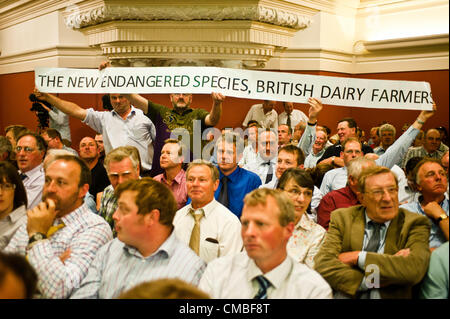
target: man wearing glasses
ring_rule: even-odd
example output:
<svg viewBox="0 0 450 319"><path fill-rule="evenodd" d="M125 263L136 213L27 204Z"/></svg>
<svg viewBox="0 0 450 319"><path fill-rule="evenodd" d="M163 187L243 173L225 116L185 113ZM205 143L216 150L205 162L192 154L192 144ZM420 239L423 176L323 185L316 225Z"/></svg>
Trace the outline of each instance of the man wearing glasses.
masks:
<svg viewBox="0 0 450 319"><path fill-rule="evenodd" d="M46 152L46 144L44 139L40 136L32 132L28 132L18 137L16 149L16 158L20 176L22 179L27 195L28 205L28 209L34 208L41 201L43 188L45 179L43 166L43 162Z"/></svg>
<svg viewBox="0 0 450 319"><path fill-rule="evenodd" d="M430 255L428 240L430 229L429 220L425 217L408 211L399 207L398 192L398 183L395 175L388 168L377 166L364 170L358 181L358 198L361 205L335 210L331 215L331 220L328 232L324 242L315 258L315 268L335 291L334 298L388 299L399 298L412 298L412 287L420 282L427 271Z"/></svg>

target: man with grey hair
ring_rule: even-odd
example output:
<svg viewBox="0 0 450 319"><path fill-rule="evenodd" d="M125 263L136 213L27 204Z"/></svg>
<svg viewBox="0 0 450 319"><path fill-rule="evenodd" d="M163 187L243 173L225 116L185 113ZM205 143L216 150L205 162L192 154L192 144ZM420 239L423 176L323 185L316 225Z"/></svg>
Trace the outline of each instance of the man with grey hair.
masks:
<svg viewBox="0 0 450 319"><path fill-rule="evenodd" d="M226 207L239 218L243 207L243 200L246 194L257 188L261 185L261 180L258 175L244 168L239 167L237 163L241 160L244 143L238 134L226 132L218 139L216 144L220 183L214 195L217 200Z"/></svg>
<svg viewBox="0 0 450 319"><path fill-rule="evenodd" d="M293 201L283 191L264 188L260 188L249 193L244 200L244 206L241 218L242 225L241 234L244 243L245 251L237 254L219 258L209 263L198 287L208 293L212 298L233 299L282 299L286 298L301 299L323 299L332 297L332 292L328 284L313 270L301 263L296 262L288 255L286 247L294 229L295 211Z"/></svg>
<svg viewBox="0 0 450 319"><path fill-rule="evenodd" d="M413 286L419 283L425 275L429 264L430 252L428 245L428 239L430 228L427 218L411 212L399 207L398 192L398 184L394 173L385 167L375 166L364 170L358 181L358 198L362 205L339 209L332 213L328 232L322 245L315 259L315 268L336 292L335 298L385 299L402 298L412 298Z"/></svg>
<svg viewBox="0 0 450 319"><path fill-rule="evenodd" d="M11 160L12 149L12 145L8 139L4 136L0 136L0 161L7 161L14 165L14 161Z"/></svg>
<svg viewBox="0 0 450 319"><path fill-rule="evenodd" d="M360 204L356 194L358 193L357 184L358 180L363 170L369 167L376 166L376 161L362 157L357 157L350 161L347 167L347 185L344 187L330 192L323 196L317 209L317 223L328 230L331 213L338 208L344 208Z"/></svg>
<svg viewBox="0 0 450 319"><path fill-rule="evenodd" d="M378 131L380 140L380 144L378 147L374 148L374 153L380 156L380 155L384 154L388 147L390 147L395 141L396 134L396 130L394 126L388 123L387 123L380 126Z"/></svg>
<svg viewBox="0 0 450 319"><path fill-rule="evenodd" d="M140 175L140 166L138 150L134 147L130 146L124 146L114 149L108 153L104 161L104 165L108 175L111 184L104 189L101 199L99 214L101 216L108 222L114 231L114 221L112 217L117 208L117 199L114 192L117 186L128 180L139 179Z"/></svg>
<svg viewBox="0 0 450 319"><path fill-rule="evenodd" d="M176 212L173 222L175 229L175 233L178 239L185 243L198 255L206 262L209 262L215 258L240 252L242 249L242 240L239 234L241 227L239 220L231 211L214 199L214 193L218 186L219 182L218 178L219 174L217 169L212 163L202 160L195 160L189 164L186 173L186 183L188 196L191 198L192 202Z"/></svg>

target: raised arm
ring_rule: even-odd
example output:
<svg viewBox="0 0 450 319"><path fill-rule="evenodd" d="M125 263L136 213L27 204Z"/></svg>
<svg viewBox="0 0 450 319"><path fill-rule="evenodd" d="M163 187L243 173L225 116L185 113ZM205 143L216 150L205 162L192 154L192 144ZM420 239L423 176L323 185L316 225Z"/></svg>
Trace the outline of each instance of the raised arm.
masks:
<svg viewBox="0 0 450 319"><path fill-rule="evenodd" d="M205 120L205 124L208 126L214 126L219 122L222 112L222 104L225 98L222 94L213 92L211 95L213 100L213 103L211 111L206 117Z"/></svg>
<svg viewBox="0 0 450 319"><path fill-rule="evenodd" d="M315 98L308 98L308 102L310 106L309 111L309 120L305 131L299 141L298 146L304 153L306 157L311 151L316 138L316 133L315 135L317 120L318 116L323 107L321 101Z"/></svg>
<svg viewBox="0 0 450 319"><path fill-rule="evenodd" d="M35 87L34 93L38 99L44 100L60 110L64 113L83 121L86 118L87 110L70 101L63 100L51 94L45 93L38 91Z"/></svg>

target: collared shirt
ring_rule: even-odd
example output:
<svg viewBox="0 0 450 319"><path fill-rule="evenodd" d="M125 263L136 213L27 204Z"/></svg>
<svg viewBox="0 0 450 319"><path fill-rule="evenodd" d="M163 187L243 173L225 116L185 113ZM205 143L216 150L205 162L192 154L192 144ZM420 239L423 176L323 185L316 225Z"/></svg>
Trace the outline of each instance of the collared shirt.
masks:
<svg viewBox="0 0 450 319"><path fill-rule="evenodd" d="M299 110L295 109L293 109L290 115L291 123L291 129L294 130L295 126L301 121L303 121L307 123L309 120L308 116L303 112ZM278 126L283 124L287 124L287 114L285 111L278 115Z"/></svg>
<svg viewBox="0 0 450 319"><path fill-rule="evenodd" d="M178 278L193 285L198 285L200 279L205 269L206 264L188 247L179 241L173 232L154 253L147 257L143 257L141 253L135 248L128 245L116 238L102 247L99 251L79 289L75 290L71 297L73 299L80 299L97 298L104 299L117 298L121 293L130 289L141 283L164 278Z"/></svg>
<svg viewBox="0 0 450 319"><path fill-rule="evenodd" d="M255 279L256 276L262 275L262 271L258 268L253 259L249 258L245 250L241 253L230 256L219 258L209 263L201 280L199 286L200 289L208 293L212 298L219 299L248 299L252 298L257 294L259 287ZM315 271L303 264L296 262L288 255L284 261L272 270L264 274L271 284L267 291L268 299L327 299L332 297L332 290L326 281Z"/></svg>
<svg viewBox="0 0 450 319"><path fill-rule="evenodd" d="M69 119L69 115L66 114L55 107L54 106L52 110L48 112L49 114L49 127L55 129L61 134L61 138L64 139L71 141L71 137Z"/></svg>
<svg viewBox="0 0 450 319"><path fill-rule="evenodd" d="M404 157L402 163L401 161L401 166L404 170L409 159L413 157L425 157L432 158L440 160L443 156L445 152L438 150L432 153L428 153L423 146L418 146L420 147L410 147L407 151L406 155Z"/></svg>
<svg viewBox="0 0 450 319"><path fill-rule="evenodd" d="M304 213L296 225L292 235L289 239L287 246L288 254L297 262L305 264L312 269L314 268L314 258L321 246L325 237L326 232L324 228L317 224L306 216Z"/></svg>
<svg viewBox="0 0 450 319"><path fill-rule="evenodd" d="M78 157L79 155L77 151L70 147L68 147L65 145L63 145L62 149L69 152Z"/></svg>
<svg viewBox="0 0 450 319"><path fill-rule="evenodd" d="M142 166L144 170L149 170L152 168L153 154L153 143L156 135L155 126L150 119L146 117L142 111L131 106L131 110L125 120L114 111L95 111L91 108L87 110L86 118L82 121L103 136L104 148L107 155L111 150L120 146L135 146L139 151Z"/></svg>
<svg viewBox="0 0 450 319"><path fill-rule="evenodd" d="M276 179L276 174L277 156L273 157L270 161L263 159L258 153L256 160L247 164L243 168L252 172L256 174L260 177L262 183L264 184L266 180L267 173L269 172L269 164L266 162L270 162L270 166L272 166L272 178L269 182L275 179Z"/></svg>
<svg viewBox="0 0 450 319"><path fill-rule="evenodd" d="M164 184L170 188L177 202L178 208L179 210L186 205L187 199L186 176L185 172L182 168L173 180L172 184L170 186L166 178L165 173L160 174L154 177L153 179Z"/></svg>
<svg viewBox="0 0 450 319"><path fill-rule="evenodd" d="M250 171L245 169L238 166L233 173L227 176L228 180L227 186L228 194L228 209L239 218L240 218L242 212L243 204L243 200L246 194L257 188L261 185L261 181L260 177L256 174ZM223 186L222 179L225 176L219 168L219 175L220 181L219 186L215 192L215 198L218 199Z"/></svg>
<svg viewBox="0 0 450 319"><path fill-rule="evenodd" d="M111 229L103 219L89 210L87 206L83 204L72 212L60 218L55 219L53 225L57 225L62 222L66 225L48 239L37 242L31 249L27 250L28 241L27 222L22 225L11 240L5 251L17 253L28 257L28 260L38 274L38 288L43 298L67 298L75 287L78 287L87 273L88 269L96 254L99 248L112 239ZM63 263L59 257L63 253L70 248L70 257Z"/></svg>
<svg viewBox="0 0 450 319"><path fill-rule="evenodd" d="M27 200L28 204L27 209L31 209L38 205L41 202L42 198L43 187L45 182L45 175L42 163L28 172L24 173L27 177L23 180L23 184L25 188L27 195ZM19 169L19 174L23 173Z"/></svg>
<svg viewBox="0 0 450 319"><path fill-rule="evenodd" d="M112 217L112 216L116 210L118 205L116 195L115 197L114 189L112 185L108 185L104 190L101 199L101 205L99 211L99 215L104 218L109 225L110 225L111 229L114 229L114 221Z"/></svg>
<svg viewBox="0 0 450 319"><path fill-rule="evenodd" d="M254 120L258 122L263 128L273 128L276 130L278 127L278 115L274 108L270 111L266 113L264 113L263 106L262 104L254 104L256 105L252 105L245 118L243 122L243 125L245 128L250 120Z"/></svg>
<svg viewBox="0 0 450 319"><path fill-rule="evenodd" d="M311 205L311 210L310 212L306 214L308 218L315 222L317 221L317 208L319 205L322 199L323 195L319 189L315 186L314 185L313 193L310 205ZM278 179L276 178L270 182L266 184L262 184L259 188L263 188L276 189L278 184Z"/></svg>
<svg viewBox="0 0 450 319"><path fill-rule="evenodd" d="M314 154L314 152L309 153L306 157L304 163L304 168L312 168L316 166L318 161L322 156L325 152L326 148L324 148L316 154Z"/></svg>
<svg viewBox="0 0 450 319"><path fill-rule="evenodd" d="M442 245L438 248L432 252L430 260L429 267L427 273L424 278L421 285L420 298L429 299L448 299L449 293L449 242L447 241Z"/></svg>
<svg viewBox="0 0 450 319"><path fill-rule="evenodd" d="M374 232L374 228L370 222L372 220L368 216L366 211L365 214L365 224L363 244L363 249L367 245ZM380 243L378 247L377 253L382 254L384 253L386 238L387 231L391 221L388 221L383 224L384 226L380 228ZM365 262L367 254L367 251L360 251L357 263L359 268L365 272ZM369 291L368 297L371 299L381 299L379 289L374 288ZM366 291L369 289L366 285L366 278L363 278L360 288L361 291Z"/></svg>
<svg viewBox="0 0 450 319"><path fill-rule="evenodd" d="M6 216L0 220L0 251L4 249L8 244L20 226L27 221L27 216L26 209L25 205L21 205Z"/></svg>
<svg viewBox="0 0 450 319"><path fill-rule="evenodd" d="M385 153L386 149L384 149L381 145L373 149L374 153L380 156L381 155Z"/></svg>
<svg viewBox="0 0 450 319"><path fill-rule="evenodd" d="M325 195L322 199L317 209L317 223L328 231L330 220L331 212L339 208L345 208L359 204L358 200L355 193L351 190L349 186L336 190L330 192Z"/></svg>
<svg viewBox="0 0 450 319"><path fill-rule="evenodd" d="M204 216L200 221L200 240L199 255L205 262L209 262L215 258L240 252L243 246L241 235L241 224L239 220L233 213L214 199L202 208L204 212ZM191 235L195 222L193 217L189 212L193 205L189 204L176 212L173 222L175 228L174 232L180 241L189 245Z"/></svg>
<svg viewBox="0 0 450 319"><path fill-rule="evenodd" d="M238 164L239 164L240 167L244 167L246 165L255 161L256 161L257 156L258 154L255 150L252 144L250 143L244 148L242 157Z"/></svg>
<svg viewBox="0 0 450 319"><path fill-rule="evenodd" d="M412 212L420 214L430 219L431 223L429 242L430 248L434 248L440 246L447 241L444 234L438 224L433 220L427 216L423 209L421 205L421 202L424 198L420 195L417 199L413 201L406 204L401 205L400 207ZM445 193L445 197L443 201L438 205L443 209L447 216L449 215L449 201L447 193Z"/></svg>
<svg viewBox="0 0 450 319"><path fill-rule="evenodd" d="M420 131L414 128L415 127L410 126L407 131L400 136L387 150L387 151L376 160L375 161L377 165L386 167L392 169L394 165L399 162L419 132ZM341 170L344 168L337 168L329 171L325 174L320 188L323 194L325 194L332 190L335 190L340 188L345 187L347 180L347 170Z"/></svg>

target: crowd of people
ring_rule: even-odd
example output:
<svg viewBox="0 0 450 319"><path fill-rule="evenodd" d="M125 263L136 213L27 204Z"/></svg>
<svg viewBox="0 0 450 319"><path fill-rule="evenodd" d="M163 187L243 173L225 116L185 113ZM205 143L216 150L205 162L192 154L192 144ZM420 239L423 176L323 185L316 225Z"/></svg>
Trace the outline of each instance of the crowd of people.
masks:
<svg viewBox="0 0 450 319"><path fill-rule="evenodd" d="M274 108L276 101L265 101L250 107L240 130L225 128L208 140L197 140L196 126L202 133L219 123L225 96L212 92L212 109L192 108L192 94L170 94L171 107L157 104L137 94L108 94L111 109L99 111L82 107L53 95L35 90L36 97L52 106L52 116L76 118L96 131L97 135L83 137L78 145L73 145L67 123L51 122L50 127L35 132L20 124L8 126L0 140L0 298L255 298L327 299L332 298L448 298L449 231L448 138L444 127L421 129L437 110L422 111L397 139L396 127L388 123L379 123L370 130L368 142L354 118L337 119L336 135L330 128L320 125L320 114L324 107L319 99L309 98L308 115L294 108L293 103L283 102L284 112L278 115ZM212 143L211 151L204 152L208 142Z"/></svg>

